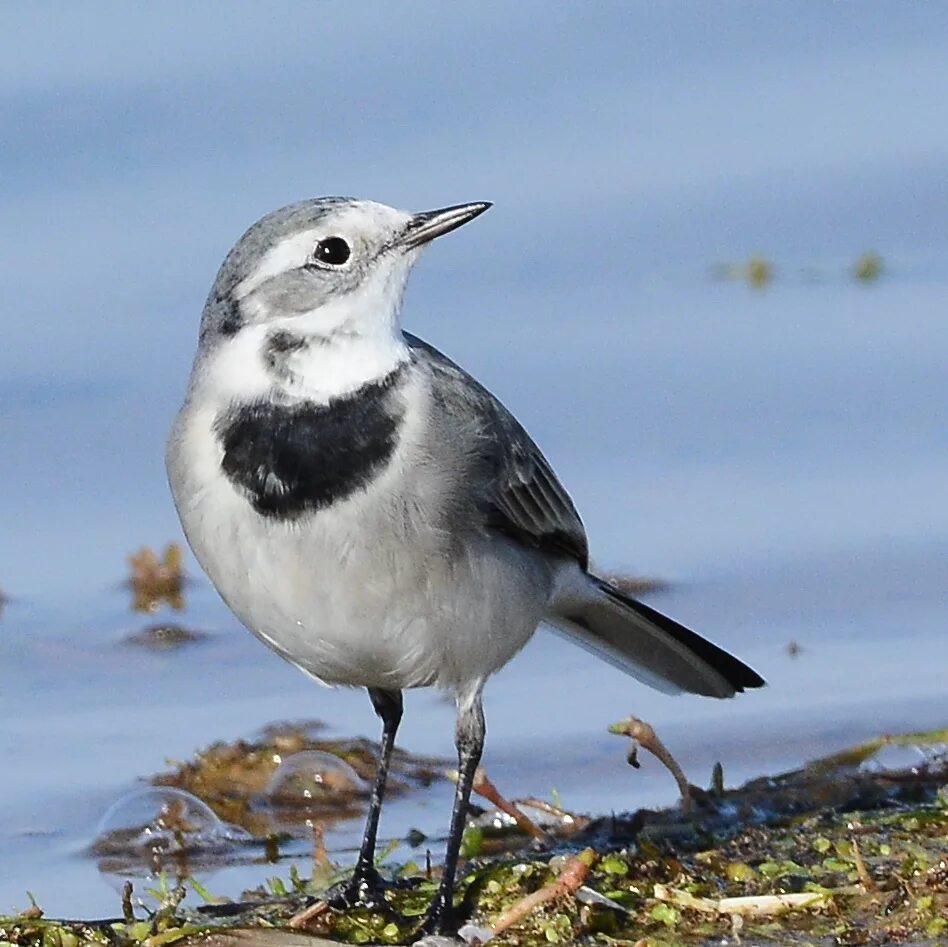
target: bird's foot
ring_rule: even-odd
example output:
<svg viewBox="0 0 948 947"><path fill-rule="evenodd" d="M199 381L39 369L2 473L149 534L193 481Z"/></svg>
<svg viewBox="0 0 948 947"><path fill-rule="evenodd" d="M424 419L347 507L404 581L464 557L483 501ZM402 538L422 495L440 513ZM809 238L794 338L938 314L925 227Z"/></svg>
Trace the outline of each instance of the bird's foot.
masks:
<svg viewBox="0 0 948 947"><path fill-rule="evenodd" d="M382 878L373 866L357 865L353 875L348 879L334 886L326 894L325 898L332 907L344 910L356 907L362 907L394 915L395 913L385 897L385 892L390 887Z"/></svg>

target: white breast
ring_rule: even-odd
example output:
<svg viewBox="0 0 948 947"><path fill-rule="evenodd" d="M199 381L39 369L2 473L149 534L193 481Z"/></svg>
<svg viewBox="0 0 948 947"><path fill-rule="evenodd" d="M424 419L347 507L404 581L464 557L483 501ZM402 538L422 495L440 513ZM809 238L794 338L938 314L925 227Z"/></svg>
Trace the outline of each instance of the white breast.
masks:
<svg viewBox="0 0 948 947"><path fill-rule="evenodd" d="M408 409L398 448L388 468L365 489L326 509L286 523L259 516L220 471L222 452L212 428L219 408L209 400L192 398L178 417L169 445L168 462L173 494L189 543L212 582L239 619L266 643L309 674L327 683L396 688L434 684L459 689L492 673L509 660L532 635L547 606L549 580L544 564L505 540L484 537L471 530L460 536L444 526L444 493L460 487L424 447L430 401L426 378L413 372L407 388Z"/></svg>

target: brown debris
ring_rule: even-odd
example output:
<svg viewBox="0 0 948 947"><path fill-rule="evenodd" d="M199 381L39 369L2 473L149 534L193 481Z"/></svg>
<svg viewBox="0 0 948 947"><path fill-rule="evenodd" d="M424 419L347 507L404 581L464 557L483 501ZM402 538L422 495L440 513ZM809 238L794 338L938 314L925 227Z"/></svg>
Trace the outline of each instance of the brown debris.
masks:
<svg viewBox="0 0 948 947"><path fill-rule="evenodd" d="M171 772L157 775L151 779L151 784L176 787L192 793L209 805L220 819L244 827L259 839L273 832L273 815L256 804L267 789L274 772L287 758L309 751L319 751L337 757L350 766L362 780L370 785L378 760L378 744L364 739L336 740L318 736L322 725L317 722L280 723L266 728L257 739L215 743L199 752L189 761L176 764ZM361 815L365 804L365 796L347 785L328 786L326 798L308 805L293 804L293 800L276 800L280 805L280 830L302 835L308 834L317 820L327 824ZM431 783L440 778L442 761L416 757L395 748L387 792L394 796Z"/></svg>
<svg viewBox="0 0 948 947"><path fill-rule="evenodd" d="M130 570L129 584L133 593L132 610L140 612L154 612L165 602L174 610L184 609L183 587L186 580L183 571L183 551L178 543L170 543L166 547L161 560L150 547L143 547L128 559Z"/></svg>
<svg viewBox="0 0 948 947"><path fill-rule="evenodd" d="M164 622L150 625L126 637L126 643L152 651L164 651L176 649L205 639L207 635L203 632L170 622Z"/></svg>

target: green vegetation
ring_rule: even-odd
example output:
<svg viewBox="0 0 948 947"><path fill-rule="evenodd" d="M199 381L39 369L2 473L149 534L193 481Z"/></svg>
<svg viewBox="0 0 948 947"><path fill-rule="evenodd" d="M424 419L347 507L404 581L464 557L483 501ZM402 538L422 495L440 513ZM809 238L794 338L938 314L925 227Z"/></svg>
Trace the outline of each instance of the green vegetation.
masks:
<svg viewBox="0 0 948 947"><path fill-rule="evenodd" d="M472 923L488 930L497 925L496 944L522 945L582 943L617 947L710 944L737 933L745 944L837 944L940 943L948 940L948 762L944 754L948 730L875 740L777 777L757 779L736 790L722 790L720 775L710 791L691 786L692 808L687 816L680 807L580 822L573 837L542 853L524 843L518 851L470 858L461 888ZM387 910L336 910L319 899L326 884L345 872L325 865L309 879L296 873L245 895L240 903L220 902L198 889L209 903L198 909L181 906L184 888L166 882L155 894L157 906L147 918L136 918L127 897L120 918L95 923L46 920L37 906L16 917L0 919L0 943L37 947L155 947L197 939L217 947L298 947L319 937L356 944L394 944L408 940L438 880L415 864L381 866L391 883ZM918 766L892 772L873 764L873 756L892 743L921 747Z"/></svg>

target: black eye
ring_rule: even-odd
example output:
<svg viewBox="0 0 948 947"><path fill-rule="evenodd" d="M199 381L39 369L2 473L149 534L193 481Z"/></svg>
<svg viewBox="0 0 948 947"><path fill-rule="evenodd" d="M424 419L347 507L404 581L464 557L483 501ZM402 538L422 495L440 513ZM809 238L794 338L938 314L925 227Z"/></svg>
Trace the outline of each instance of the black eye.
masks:
<svg viewBox="0 0 948 947"><path fill-rule="evenodd" d="M351 251L347 242L340 237L332 236L318 242L314 251L314 257L317 262L335 266L343 264L348 260Z"/></svg>

